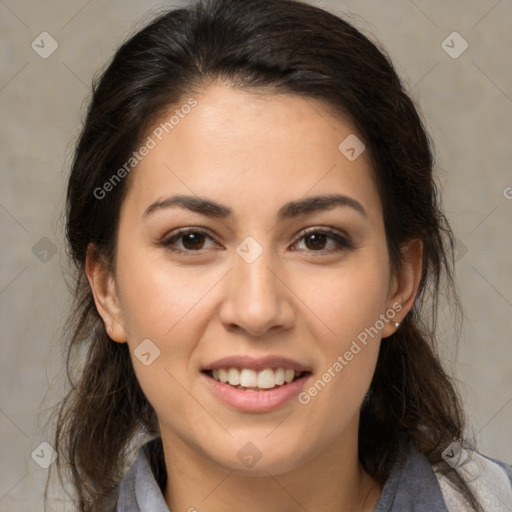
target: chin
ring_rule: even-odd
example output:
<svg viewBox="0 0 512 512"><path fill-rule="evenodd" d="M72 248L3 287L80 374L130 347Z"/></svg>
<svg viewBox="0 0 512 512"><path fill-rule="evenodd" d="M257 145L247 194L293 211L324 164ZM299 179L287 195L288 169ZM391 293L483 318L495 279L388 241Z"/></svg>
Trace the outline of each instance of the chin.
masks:
<svg viewBox="0 0 512 512"><path fill-rule="evenodd" d="M246 435L235 436L226 443L215 443L210 442L204 451L215 464L222 466L228 470L253 476L268 476L268 474L276 475L288 472L299 467L313 457L315 451L310 442L308 448L308 453L304 453L298 448L304 448L304 442L300 438L293 442L289 435L287 438L289 443L283 444L282 439L271 439L268 429L258 437ZM215 451L211 450L212 445L216 447Z"/></svg>

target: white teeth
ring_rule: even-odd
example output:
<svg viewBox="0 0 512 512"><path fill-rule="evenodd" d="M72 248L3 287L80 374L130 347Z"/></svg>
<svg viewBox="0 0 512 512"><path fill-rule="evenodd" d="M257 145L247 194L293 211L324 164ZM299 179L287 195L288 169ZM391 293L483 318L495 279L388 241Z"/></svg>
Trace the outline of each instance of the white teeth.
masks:
<svg viewBox="0 0 512 512"><path fill-rule="evenodd" d="M292 382L295 374L294 370L288 369L286 369L285 372L285 381L288 383Z"/></svg>
<svg viewBox="0 0 512 512"><path fill-rule="evenodd" d="M254 388L269 389L291 382L302 374L302 372L296 372L292 369L277 368L277 369L266 368L258 372L252 369L244 368L240 369L233 367L228 368L220 368L212 371L212 375L214 379L223 383L227 383L239 389L245 389L248 391L256 391Z"/></svg>
<svg viewBox="0 0 512 512"><path fill-rule="evenodd" d="M228 381L228 372L226 369L222 368L220 368L219 371L219 378L220 382L225 383ZM215 376L214 377L215 379Z"/></svg>
<svg viewBox="0 0 512 512"><path fill-rule="evenodd" d="M244 387L257 387L258 381L257 375L255 370L249 369L242 369L240 373L240 379L239 384Z"/></svg>
<svg viewBox="0 0 512 512"><path fill-rule="evenodd" d="M284 384L285 380L285 370L282 368L277 368L279 369L275 370L275 383L276 385L280 385Z"/></svg>
<svg viewBox="0 0 512 512"><path fill-rule="evenodd" d="M228 381L230 385L235 386L241 384L241 377L240 373L237 368L229 368L228 373Z"/></svg>
<svg viewBox="0 0 512 512"><path fill-rule="evenodd" d="M275 385L275 378L274 371L270 369L265 369L257 373L257 387L265 389L272 389Z"/></svg>

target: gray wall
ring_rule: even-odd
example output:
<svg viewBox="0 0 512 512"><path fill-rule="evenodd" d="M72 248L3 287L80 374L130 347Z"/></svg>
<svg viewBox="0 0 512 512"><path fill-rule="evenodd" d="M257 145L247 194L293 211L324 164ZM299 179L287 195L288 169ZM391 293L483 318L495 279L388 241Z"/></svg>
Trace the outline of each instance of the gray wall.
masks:
<svg viewBox="0 0 512 512"><path fill-rule="evenodd" d="M0 298L1 343L0 372L0 430L1 434L0 511L42 510L42 494L47 470L38 465L49 462L50 449L40 443L51 440L43 425L47 410L62 394L62 385L57 378L62 369L60 344L69 296L64 277L66 267L61 218L66 174L88 96L91 78L144 15L165 4L143 0L71 0L67 1L1 0L0 5L0 105L1 113L0 236L1 241ZM512 222L511 124L512 112L512 4L511 0L453 1L431 0L345 1L313 1L335 12L353 12L355 23L367 33L373 33L389 52L415 99L419 101L437 149L437 164L447 213L459 241L457 281L467 316L458 350L454 345L447 317L442 338L447 365L458 377L474 434L483 452L512 462L510 423L512 416L511 320L512 316ZM51 40L36 37L46 30L58 43L58 49L45 60L30 46L33 40L42 54L51 50ZM456 30L470 46L458 57L463 41L449 37L443 50L442 42Z"/></svg>

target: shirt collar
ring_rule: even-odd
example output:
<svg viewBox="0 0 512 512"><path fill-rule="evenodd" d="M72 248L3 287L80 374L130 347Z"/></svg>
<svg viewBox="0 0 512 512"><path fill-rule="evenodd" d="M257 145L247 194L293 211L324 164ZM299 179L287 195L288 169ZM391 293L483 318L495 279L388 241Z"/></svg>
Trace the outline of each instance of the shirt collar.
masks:
<svg viewBox="0 0 512 512"><path fill-rule="evenodd" d="M120 484L120 488L117 508L115 512L169 512L161 490L153 474L150 464L148 455L153 446L153 441L150 441L141 448L135 462L126 476Z"/></svg>
<svg viewBox="0 0 512 512"><path fill-rule="evenodd" d="M428 459L411 444L407 447L401 446L405 449L397 459L385 484L380 498L374 512L395 512L407 510L413 510L417 512L448 512L439 484ZM145 444L140 450L135 462L126 476L120 484L118 502L116 512L170 512L150 465L149 458L150 449L154 449L154 440Z"/></svg>

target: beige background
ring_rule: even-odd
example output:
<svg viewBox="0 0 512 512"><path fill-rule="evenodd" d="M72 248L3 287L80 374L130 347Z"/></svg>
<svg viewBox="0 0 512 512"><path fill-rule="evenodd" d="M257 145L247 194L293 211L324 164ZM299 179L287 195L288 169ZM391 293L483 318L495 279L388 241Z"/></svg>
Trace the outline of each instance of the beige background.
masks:
<svg viewBox="0 0 512 512"><path fill-rule="evenodd" d="M61 216L66 178L73 147L89 97L91 78L142 19L167 3L136 0L76 0L60 1L0 0L0 98L1 120L0 229L2 256L0 275L0 320L1 324L0 393L0 511L41 511L45 472L30 456L34 449L45 461L50 449L38 445L52 439L44 429L45 410L59 398L62 386L56 378L61 370L60 338L69 298L65 282L66 257L64 251ZM459 379L473 431L484 453L512 462L511 418L512 408L511 320L512 316L512 175L511 171L512 65L512 0L448 1L439 0L335 1L312 2L339 13L352 12L356 24L367 33L373 33L388 51L421 108L435 144L446 210L460 244L456 277L467 317L458 349L454 348L448 327L443 337L447 362ZM58 42L58 49L45 60L31 48L31 43L44 30ZM440 43L456 30L470 46L455 60L444 51ZM452 52L461 48L462 40L454 40ZM54 510L65 510L64 503L55 505Z"/></svg>

